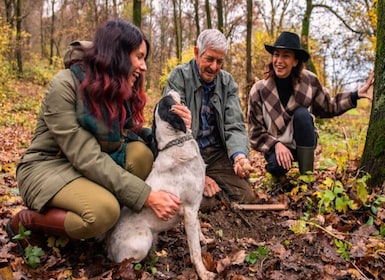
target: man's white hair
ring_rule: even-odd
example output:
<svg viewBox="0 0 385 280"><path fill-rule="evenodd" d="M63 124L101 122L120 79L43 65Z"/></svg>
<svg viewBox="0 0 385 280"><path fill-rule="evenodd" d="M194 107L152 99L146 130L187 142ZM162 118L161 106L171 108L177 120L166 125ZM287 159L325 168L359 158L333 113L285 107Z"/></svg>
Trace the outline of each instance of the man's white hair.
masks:
<svg viewBox="0 0 385 280"><path fill-rule="evenodd" d="M226 55L228 48L228 42L225 36L222 32L217 29L207 29L200 33L200 34L197 39L197 45L199 52L199 56L201 56L206 50L209 47L217 51L221 51L225 53Z"/></svg>

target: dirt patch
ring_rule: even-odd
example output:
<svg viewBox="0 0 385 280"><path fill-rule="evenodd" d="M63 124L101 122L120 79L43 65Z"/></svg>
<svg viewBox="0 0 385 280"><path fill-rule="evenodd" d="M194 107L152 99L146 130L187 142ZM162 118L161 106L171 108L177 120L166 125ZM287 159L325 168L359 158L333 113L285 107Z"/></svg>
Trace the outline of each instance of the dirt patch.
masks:
<svg viewBox="0 0 385 280"><path fill-rule="evenodd" d="M287 203L287 209L279 211L258 211L232 210L227 204L219 200L216 208L207 213L199 213L202 231L212 242L202 245L204 263L208 269L217 273L219 279L243 280L248 279L282 279L286 280L317 279L385 279L385 243L383 239L384 232L385 210L379 204L377 216L362 208L344 213L317 214L317 200L315 194L325 177L341 180L337 173L329 170L315 171L313 184L302 183L301 187L288 184L295 191L291 192L287 189L288 185L274 185L264 173L263 160L256 155L252 159L254 168L253 181L260 204L279 203ZM138 265L127 260L117 264L112 263L107 259L103 243L97 240L73 241L61 248L52 238L46 238L47 243L40 246L45 252L41 259L41 265L35 269L29 267L15 244L8 240L5 230L5 226L11 215L24 206L18 193L14 176L5 171L1 174L0 195L2 203L0 210L0 279L82 279L177 279L181 280L199 279L191 263L184 229L182 224L173 229L160 235L154 249L145 260ZM351 179L357 175L353 168L346 171ZM372 191L377 196L384 195L382 189ZM350 183L345 183L346 193L351 189ZM294 176L288 180L297 180ZM372 224L368 223L372 217Z"/></svg>

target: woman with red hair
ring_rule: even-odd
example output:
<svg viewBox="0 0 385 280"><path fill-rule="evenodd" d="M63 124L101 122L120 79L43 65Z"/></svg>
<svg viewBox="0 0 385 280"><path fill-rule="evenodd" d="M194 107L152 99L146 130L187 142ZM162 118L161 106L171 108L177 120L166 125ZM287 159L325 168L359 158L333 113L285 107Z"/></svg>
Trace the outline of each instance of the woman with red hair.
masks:
<svg viewBox="0 0 385 280"><path fill-rule="evenodd" d="M53 78L43 99L32 143L21 158L17 168L17 177L20 193L28 209L23 209L14 216L7 225L7 230L10 237L17 234L20 224L34 233L64 236L73 239L85 239L98 236L111 229L119 218L121 204L135 211L139 211L143 207L150 207L160 219L169 219L178 211L180 202L177 197L165 192L154 192L144 181L152 167L154 157L150 143L145 141L151 134L143 126L144 120L143 109L146 103L146 95L144 91L144 74L147 70L146 61L149 51L149 42L139 28L123 20L116 19L105 22L96 32L92 44L74 47L73 52L82 52L82 59L62 70ZM174 110L185 120L186 126L191 127L191 117L189 112L183 105L176 105Z"/></svg>

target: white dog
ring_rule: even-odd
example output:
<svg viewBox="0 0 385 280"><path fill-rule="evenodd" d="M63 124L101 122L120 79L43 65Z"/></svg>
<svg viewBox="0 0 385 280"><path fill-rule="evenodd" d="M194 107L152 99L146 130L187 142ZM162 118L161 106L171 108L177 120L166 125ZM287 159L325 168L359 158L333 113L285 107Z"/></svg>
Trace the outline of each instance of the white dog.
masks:
<svg viewBox="0 0 385 280"><path fill-rule="evenodd" d="M144 207L139 213L135 213L124 207L121 212L121 216L116 225L107 236L106 242L109 258L116 262L132 258L137 262L146 257L158 233L168 230L176 226L180 221L184 223L191 259L199 276L202 280L215 279L215 273L207 271L202 261L200 239L203 237L198 218L198 212L203 193L205 176L205 164L200 154L199 148L192 135L191 130L187 129L182 119L170 110L175 103L180 101L179 94L174 91L160 100L155 110L154 116L155 136L159 153L155 160L153 168L146 181L154 191L167 191L177 196L181 202L180 212L167 222L158 218L150 208Z"/></svg>

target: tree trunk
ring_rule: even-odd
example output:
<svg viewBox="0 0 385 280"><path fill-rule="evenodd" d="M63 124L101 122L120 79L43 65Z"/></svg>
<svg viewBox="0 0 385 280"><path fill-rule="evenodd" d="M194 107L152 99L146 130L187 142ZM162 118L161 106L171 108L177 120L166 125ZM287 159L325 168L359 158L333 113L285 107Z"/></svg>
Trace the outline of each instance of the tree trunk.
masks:
<svg viewBox="0 0 385 280"><path fill-rule="evenodd" d="M92 28L94 29L96 28L99 21L98 5L96 0L87 0L87 4L89 8L88 10L87 8L87 22L91 24Z"/></svg>
<svg viewBox="0 0 385 280"><path fill-rule="evenodd" d="M41 5L40 10L40 14L39 12L40 18L40 42L41 56L42 58L47 57L46 55L46 51L44 41L44 30L43 26L44 10L44 5Z"/></svg>
<svg viewBox="0 0 385 280"><path fill-rule="evenodd" d="M217 9L218 25L218 29L223 33L225 33L224 27L223 10L223 4L222 0L217 0Z"/></svg>
<svg viewBox="0 0 385 280"><path fill-rule="evenodd" d="M55 15L55 10L54 8L55 4L55 0L51 0L51 11L52 15L51 18L50 35L50 57L49 55L50 61L50 65L54 64L53 63L53 59L54 53L53 55L54 43L54 33Z"/></svg>
<svg viewBox="0 0 385 280"><path fill-rule="evenodd" d="M18 76L22 76L23 72L22 52L22 32L21 28L22 18L21 12L22 0L17 0L16 3L15 9L16 23L16 55Z"/></svg>
<svg viewBox="0 0 385 280"><path fill-rule="evenodd" d="M182 45L181 26L180 15L181 13L180 0L173 0L173 13L175 33L176 43L176 56L179 63L181 62L181 53Z"/></svg>
<svg viewBox="0 0 385 280"><path fill-rule="evenodd" d="M12 27L13 25L13 15L12 11L13 7L13 0L4 0L5 9L5 13L6 17L5 19L8 24Z"/></svg>
<svg viewBox="0 0 385 280"><path fill-rule="evenodd" d="M113 1L112 6L113 4L112 9L113 17L116 17L114 18L118 17L118 7L117 0L113 0L112 3Z"/></svg>
<svg viewBox="0 0 385 280"><path fill-rule="evenodd" d="M196 35L196 39L199 34L200 34L200 30L199 15L199 0L194 0L194 10L195 16L196 32L197 36Z"/></svg>
<svg viewBox="0 0 385 280"><path fill-rule="evenodd" d="M365 146L360 166L371 175L368 185L372 187L380 185L384 187L385 177L385 135L384 131L385 127L385 80L384 76L385 70L385 19L385 0L377 1L377 40L375 66L375 83L374 88L372 108Z"/></svg>
<svg viewBox="0 0 385 280"><path fill-rule="evenodd" d="M205 0L205 8L206 12L207 24L207 28L210 29L212 28L212 23L211 16L210 5L209 0Z"/></svg>
<svg viewBox="0 0 385 280"><path fill-rule="evenodd" d="M311 14L313 9L313 5L312 0L306 0L306 8L305 13L303 17L302 23L301 42L302 47L309 53L309 42L308 44L309 38L309 34L310 24ZM309 59L307 63L307 69L316 74L317 74L315 66L312 60L313 59Z"/></svg>
<svg viewBox="0 0 385 280"><path fill-rule="evenodd" d="M140 28L141 28L141 0L134 0L133 3L133 23Z"/></svg>
<svg viewBox="0 0 385 280"><path fill-rule="evenodd" d="M149 35L147 37L150 43L153 39L152 37L153 33L151 32L151 28L153 24L153 11L154 9L153 0L150 0L147 7L149 10L149 30L146 32L145 33ZM150 52L147 61L147 69L152 69L152 64L154 60L154 54L153 50L151 51ZM146 92L147 92L151 89L152 85L152 82L151 75L146 75Z"/></svg>
<svg viewBox="0 0 385 280"><path fill-rule="evenodd" d="M252 64L251 43L252 33L252 28L253 6L253 1L251 0L247 0L247 21L246 25L247 29L246 38L246 89L242 92L246 92L245 93L242 99L246 114L247 114L248 110L248 105L249 93L254 81L253 82ZM247 120L247 115L246 118Z"/></svg>

